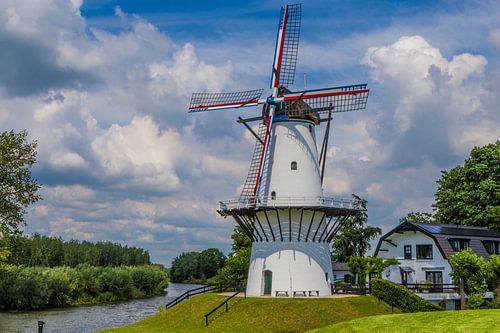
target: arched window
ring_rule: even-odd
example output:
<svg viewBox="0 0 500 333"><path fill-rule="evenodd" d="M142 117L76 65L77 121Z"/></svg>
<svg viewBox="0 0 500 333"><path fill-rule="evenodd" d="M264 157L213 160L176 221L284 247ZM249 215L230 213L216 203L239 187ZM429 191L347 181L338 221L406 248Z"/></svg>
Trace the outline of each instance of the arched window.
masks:
<svg viewBox="0 0 500 333"><path fill-rule="evenodd" d="M291 164L291 170L297 170L297 163L296 161L292 161Z"/></svg>
<svg viewBox="0 0 500 333"><path fill-rule="evenodd" d="M276 193L277 192L273 191L271 193L271 199L274 200L276 199Z"/></svg>

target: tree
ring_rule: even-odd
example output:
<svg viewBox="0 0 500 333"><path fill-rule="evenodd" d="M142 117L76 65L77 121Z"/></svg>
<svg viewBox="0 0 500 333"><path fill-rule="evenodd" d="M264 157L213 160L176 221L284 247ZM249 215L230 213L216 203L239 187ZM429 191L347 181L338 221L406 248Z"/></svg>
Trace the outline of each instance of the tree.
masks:
<svg viewBox="0 0 500 333"><path fill-rule="evenodd" d="M436 201L434 205L436 222L441 223L488 227L500 232L500 140L495 143L472 149L470 158L466 159L463 166L458 166L448 171L442 171L442 178L437 181L438 187L435 197Z"/></svg>
<svg viewBox="0 0 500 333"><path fill-rule="evenodd" d="M225 262L226 258L223 253L219 250L215 248L210 248L201 252L198 258L199 266L199 270L203 279L210 278L216 275L218 270L223 267Z"/></svg>
<svg viewBox="0 0 500 333"><path fill-rule="evenodd" d="M245 282L247 278L250 263L251 249L251 240L238 225L234 230L233 235L230 237L233 239L232 250L229 254L227 259L226 259L224 267L219 270L214 280L217 282L224 282L228 283L239 282Z"/></svg>
<svg viewBox="0 0 500 333"><path fill-rule="evenodd" d="M500 300L500 255L493 255L489 257L491 258L490 259L486 264L486 273L488 282L490 282L493 287L496 291L496 298Z"/></svg>
<svg viewBox="0 0 500 333"><path fill-rule="evenodd" d="M31 176L31 168L36 160L36 141L30 142L27 141L27 131L22 131L16 134L13 130L0 133L0 224L2 227L2 232L11 233L15 233L19 232L19 227L25 224L23 216L27 207L41 199L36 193L40 186Z"/></svg>
<svg viewBox="0 0 500 333"><path fill-rule="evenodd" d="M348 261L349 270L356 278L356 283L362 284L366 284L366 276L372 277L376 277L381 278L382 272L387 268L392 265L398 265L399 261L394 258L383 259L378 257L369 257L351 256Z"/></svg>
<svg viewBox="0 0 500 333"><path fill-rule="evenodd" d="M188 279L198 279L202 277L199 273L198 260L199 252L189 252L187 253L183 253L178 256L173 260L170 271L170 277L172 282L176 283L180 283L185 282L190 280Z"/></svg>
<svg viewBox="0 0 500 333"><path fill-rule="evenodd" d="M413 212L413 211L409 213L404 217L400 219L400 223L410 222L414 222L431 224L436 223L431 213L421 212Z"/></svg>
<svg viewBox="0 0 500 333"><path fill-rule="evenodd" d="M368 217L366 211L363 211L360 215L348 218L339 231L340 234L334 238L332 246L332 258L334 261L347 262L350 256L355 256L363 257L367 251L371 248L370 241L381 234L382 230L380 228L366 225ZM366 208L367 201L353 194L353 198L359 201L364 209Z"/></svg>
<svg viewBox="0 0 500 333"><path fill-rule="evenodd" d="M461 308L464 309L463 305L465 304L465 294L469 295L469 300L473 296L480 296L482 300L486 288L485 284L486 270L486 264L483 258L476 255L470 248L456 253L451 256L450 261L451 268L452 270L450 274L455 284L459 284L461 291L461 301L462 305Z"/></svg>

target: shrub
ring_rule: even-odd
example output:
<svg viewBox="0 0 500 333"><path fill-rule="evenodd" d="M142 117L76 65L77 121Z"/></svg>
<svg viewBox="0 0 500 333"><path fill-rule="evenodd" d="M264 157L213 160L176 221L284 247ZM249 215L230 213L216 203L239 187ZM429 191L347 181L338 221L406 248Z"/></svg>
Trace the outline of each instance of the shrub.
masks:
<svg viewBox="0 0 500 333"><path fill-rule="evenodd" d="M45 276L49 292L48 304L51 306L60 307L70 304L71 300L76 300L83 294L83 281L80 274L74 269L67 267L56 267L45 271Z"/></svg>
<svg viewBox="0 0 500 333"><path fill-rule="evenodd" d="M48 302L49 292L47 284L43 274L43 269L39 268L24 268L17 277L13 292L15 295L16 300L15 304L11 304L11 309L37 309L46 306Z"/></svg>
<svg viewBox="0 0 500 333"><path fill-rule="evenodd" d="M167 280L167 275L166 271L160 268L156 268L151 266L142 266L138 267L130 267L130 274L135 288L145 293L146 296L156 295L162 293L164 289L168 285Z"/></svg>
<svg viewBox="0 0 500 333"><path fill-rule="evenodd" d="M66 306L70 304L93 304L101 302L114 302L122 300L162 294L167 285L167 272L163 267L153 266L129 267L94 267L87 265L80 265L75 268L65 266L52 268L44 267L26 267L11 265L0 265L0 310L18 309L22 310L35 309L48 306L59 307Z"/></svg>
<svg viewBox="0 0 500 333"><path fill-rule="evenodd" d="M406 288L391 282L378 278L371 279L371 293L378 298L393 306L396 306L404 312L423 312L441 310L441 308L421 298Z"/></svg>
<svg viewBox="0 0 500 333"><path fill-rule="evenodd" d="M107 267L103 269L103 271L98 278L98 282L100 286L100 291L104 293L106 292L110 292L114 295L120 300L127 299L132 297L133 289L133 282L131 277L126 268L120 268L122 267L115 268Z"/></svg>
<svg viewBox="0 0 500 333"><path fill-rule="evenodd" d="M16 288L16 283L19 275L23 268L18 266L10 265L0 265L0 309L17 309L18 294Z"/></svg>

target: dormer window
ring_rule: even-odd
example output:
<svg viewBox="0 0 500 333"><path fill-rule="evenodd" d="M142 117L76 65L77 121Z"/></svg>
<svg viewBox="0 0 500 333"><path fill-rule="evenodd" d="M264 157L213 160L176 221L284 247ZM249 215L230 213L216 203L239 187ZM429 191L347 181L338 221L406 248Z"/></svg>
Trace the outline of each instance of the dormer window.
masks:
<svg viewBox="0 0 500 333"><path fill-rule="evenodd" d="M499 255L500 253L500 242L490 241L483 241L483 243L485 247L487 252L491 255L495 254Z"/></svg>
<svg viewBox="0 0 500 333"><path fill-rule="evenodd" d="M297 170L297 163L296 161L292 161L291 164L291 170Z"/></svg>
<svg viewBox="0 0 500 333"><path fill-rule="evenodd" d="M450 239L449 241L452 247L455 252L462 251L467 249L470 247L470 243L468 239Z"/></svg>

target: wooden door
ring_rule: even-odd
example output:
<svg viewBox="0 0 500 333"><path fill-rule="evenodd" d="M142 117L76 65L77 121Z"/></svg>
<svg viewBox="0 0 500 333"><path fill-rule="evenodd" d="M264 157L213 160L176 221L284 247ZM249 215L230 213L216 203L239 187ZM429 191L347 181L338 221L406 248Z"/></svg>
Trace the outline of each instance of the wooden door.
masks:
<svg viewBox="0 0 500 333"><path fill-rule="evenodd" d="M268 270L267 270L265 271L264 272L264 295L271 295L272 287L272 272Z"/></svg>

